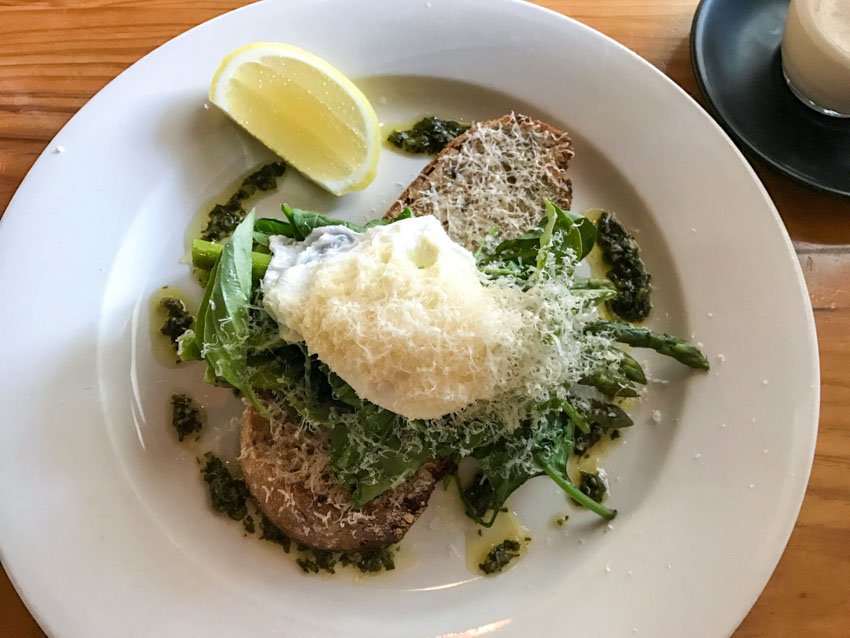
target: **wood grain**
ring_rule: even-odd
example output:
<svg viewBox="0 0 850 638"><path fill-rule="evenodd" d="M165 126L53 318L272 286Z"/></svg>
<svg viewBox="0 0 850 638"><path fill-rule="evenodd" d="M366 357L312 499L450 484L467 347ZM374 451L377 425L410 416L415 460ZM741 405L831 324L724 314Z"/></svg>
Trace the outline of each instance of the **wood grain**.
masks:
<svg viewBox="0 0 850 638"><path fill-rule="evenodd" d="M821 420L815 461L805 501L787 549L765 591L735 634L737 638L771 636L850 636L850 370L850 201L818 194L755 164L795 243L812 299L818 330L822 378ZM189 28L246 2L227 0L0 0L0 211L4 211L17 187L44 146L86 101L116 75L152 49ZM543 0L540 4L576 18L618 40L656 65L696 98L701 101L690 66L688 34L696 0ZM3 573L0 579L0 636L43 636Z"/></svg>

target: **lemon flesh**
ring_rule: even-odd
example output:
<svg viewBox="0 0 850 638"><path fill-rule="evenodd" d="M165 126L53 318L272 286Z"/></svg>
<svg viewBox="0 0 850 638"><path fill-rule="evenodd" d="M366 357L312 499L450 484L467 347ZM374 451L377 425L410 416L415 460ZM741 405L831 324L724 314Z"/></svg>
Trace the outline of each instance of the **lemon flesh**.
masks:
<svg viewBox="0 0 850 638"><path fill-rule="evenodd" d="M365 188L375 177L381 140L378 121L373 109L361 91L339 71L323 60L300 48L278 43L256 43L239 48L225 58L212 79L209 99L251 134L313 181L337 195Z"/></svg>

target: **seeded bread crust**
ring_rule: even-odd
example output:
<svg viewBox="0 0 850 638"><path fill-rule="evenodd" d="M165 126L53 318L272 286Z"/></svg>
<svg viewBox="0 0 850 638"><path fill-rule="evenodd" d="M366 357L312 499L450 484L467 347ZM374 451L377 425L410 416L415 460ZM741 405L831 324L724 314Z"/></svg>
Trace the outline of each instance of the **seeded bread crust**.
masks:
<svg viewBox="0 0 850 638"><path fill-rule="evenodd" d="M569 210L572 203L572 186L565 173L573 153L569 135L533 118L514 113L475 125L454 140L429 163L389 209L385 217L395 218L407 207L416 215L437 215L452 239L474 251L492 226L500 226L500 238L508 238L538 223L544 214L543 198ZM435 485L449 469L446 462L429 461L409 480L371 501L358 511L352 509L347 494L329 475L330 444L326 437L306 433L280 415L271 423L252 406L246 404L241 425L241 465L247 485L263 513L290 538L319 549L348 550L385 547L399 541L424 510ZM477 168L476 153L488 153L486 168ZM488 196L480 197L468 187L474 181ZM503 158L494 146L506 139Z"/></svg>

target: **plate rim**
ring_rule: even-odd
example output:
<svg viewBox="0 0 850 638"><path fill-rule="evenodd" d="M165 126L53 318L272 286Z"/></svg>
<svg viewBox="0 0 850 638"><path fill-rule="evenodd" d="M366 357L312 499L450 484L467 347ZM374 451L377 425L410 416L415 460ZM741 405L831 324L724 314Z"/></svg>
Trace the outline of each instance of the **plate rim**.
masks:
<svg viewBox="0 0 850 638"><path fill-rule="evenodd" d="M807 316L810 361L816 386L814 393L813 427L810 433L808 461L805 479L797 482L796 487L800 497L792 499L797 503L785 529L781 534L784 538L781 548L767 574L764 583L730 630L738 626L760 596L782 555L795 525L806 490L815 449L820 403L820 380L819 357L814 320L804 278L787 231L773 202L763 184L741 151L729 138L729 134L711 118L704 108L680 86L649 62L617 41L575 19L542 6L529 4L521 0L501 0L502 3L522 6L528 9L546 12L557 19L574 23L577 27L594 33L594 37L600 37L608 41L609 46L614 46L637 60L658 78L662 79L699 109L725 140L733 152L737 154L750 179L759 190L779 229L788 255L794 262L798 290L807 302L808 311ZM198 28L213 22L226 19L230 15L268 2L262 2L242 6L194 26L157 47L126 68L89 99L48 143L18 187L7 208L7 213L14 208L23 185L31 176L50 153L56 139L67 128L86 112L91 102L142 61ZM35 602L22 595L16 571L9 566L7 573L13 585L41 627L56 628L46 621L46 611ZM0 542L0 560L9 565ZM702 0L700 8L707 1Z"/></svg>

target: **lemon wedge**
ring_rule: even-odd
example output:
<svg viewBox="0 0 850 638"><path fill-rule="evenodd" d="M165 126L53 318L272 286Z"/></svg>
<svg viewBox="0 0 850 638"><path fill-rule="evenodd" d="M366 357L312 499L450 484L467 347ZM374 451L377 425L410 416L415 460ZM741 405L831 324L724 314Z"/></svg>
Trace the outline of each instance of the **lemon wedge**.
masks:
<svg viewBox="0 0 850 638"><path fill-rule="evenodd" d="M336 195L365 188L375 178L381 142L379 123L372 107L362 92L336 68L308 51L283 43L255 43L238 48L225 57L211 80L209 99L242 127L310 179Z"/></svg>

